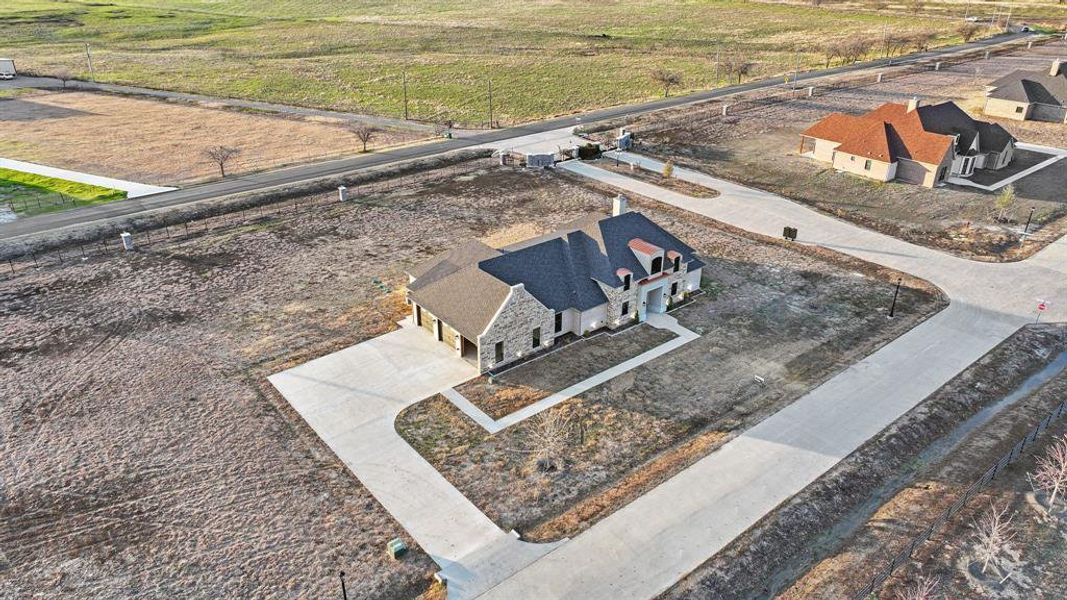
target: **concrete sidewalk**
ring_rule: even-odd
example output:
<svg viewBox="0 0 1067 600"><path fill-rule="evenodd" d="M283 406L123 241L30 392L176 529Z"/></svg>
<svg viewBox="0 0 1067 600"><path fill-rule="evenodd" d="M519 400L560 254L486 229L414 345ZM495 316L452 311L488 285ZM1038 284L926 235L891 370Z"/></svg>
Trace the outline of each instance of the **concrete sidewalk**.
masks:
<svg viewBox="0 0 1067 600"><path fill-rule="evenodd" d="M17 160L0 158L0 168L4 168L29 173L70 181L125 191L128 198L134 198L174 190L178 188L149 185L89 174Z"/></svg>

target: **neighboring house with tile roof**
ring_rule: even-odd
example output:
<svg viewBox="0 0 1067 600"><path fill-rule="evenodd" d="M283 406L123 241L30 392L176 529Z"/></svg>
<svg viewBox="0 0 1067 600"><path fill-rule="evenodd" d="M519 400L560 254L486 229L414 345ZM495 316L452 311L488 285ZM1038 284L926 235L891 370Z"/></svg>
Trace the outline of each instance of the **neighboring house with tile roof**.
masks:
<svg viewBox="0 0 1067 600"><path fill-rule="evenodd" d="M612 329L645 319L647 313L664 312L670 304L678 302L699 287L703 263L696 256L694 250L640 213L627 211L625 198L616 198L611 216L590 215L549 234L497 250L472 240L408 270L409 280L407 299L412 308L412 320L485 372L494 370L553 345L557 337L569 334L581 336L603 328Z"/></svg>
<svg viewBox="0 0 1067 600"><path fill-rule="evenodd" d="M907 104L887 103L861 116L833 113L801 133L800 154L834 165L836 169L882 181L899 180L931 187L951 177L970 177L976 169L1001 169L1010 162L1014 153L1015 139L999 125L974 120L952 101L924 107L917 98Z"/></svg>
<svg viewBox="0 0 1067 600"><path fill-rule="evenodd" d="M989 84L984 111L989 116L1018 120L1034 120L1067 123L1067 72L1061 59L1055 59L1049 71L1015 71Z"/></svg>

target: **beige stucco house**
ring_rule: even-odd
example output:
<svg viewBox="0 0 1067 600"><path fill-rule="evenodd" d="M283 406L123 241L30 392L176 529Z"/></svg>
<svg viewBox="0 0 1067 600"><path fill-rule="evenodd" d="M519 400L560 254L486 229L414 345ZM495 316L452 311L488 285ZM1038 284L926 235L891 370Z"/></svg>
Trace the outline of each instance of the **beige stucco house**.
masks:
<svg viewBox="0 0 1067 600"><path fill-rule="evenodd" d="M1017 120L1032 120L1067 123L1067 72L1064 68L1062 60L1056 58L1048 72L1016 71L993 82L988 86L984 111L988 116Z"/></svg>
<svg viewBox="0 0 1067 600"><path fill-rule="evenodd" d="M639 212L627 211L624 197L615 199L612 216L590 215L545 236L496 250L474 239L410 269L407 299L412 308L411 320L485 372L492 371L552 346L557 338L570 334L578 337L603 328L613 329L644 320L647 314L663 312L699 287L703 264L691 248Z"/></svg>
<svg viewBox="0 0 1067 600"><path fill-rule="evenodd" d="M889 103L861 116L833 113L801 133L800 154L832 165L835 169L885 182L896 180L932 187L952 177L970 177L976 169L1001 169L1013 158L1015 139L999 125L974 120L952 102L924 107L917 98L906 104Z"/></svg>

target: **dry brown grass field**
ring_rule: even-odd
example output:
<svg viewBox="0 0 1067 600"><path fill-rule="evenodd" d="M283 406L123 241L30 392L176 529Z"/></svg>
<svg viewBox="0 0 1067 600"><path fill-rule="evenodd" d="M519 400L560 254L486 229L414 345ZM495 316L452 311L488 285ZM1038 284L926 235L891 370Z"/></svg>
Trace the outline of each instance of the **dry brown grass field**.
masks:
<svg viewBox="0 0 1067 600"><path fill-rule="evenodd" d="M226 168L229 176L285 165L355 154L363 149L360 140L341 123L321 119L280 117L166 101L81 91L24 93L10 99L0 99L0 156L95 174L160 185L186 184L219 177L219 168L204 155L205 149L216 144L240 148L241 154ZM417 140L421 135L413 132L383 131L372 137L368 150Z"/></svg>

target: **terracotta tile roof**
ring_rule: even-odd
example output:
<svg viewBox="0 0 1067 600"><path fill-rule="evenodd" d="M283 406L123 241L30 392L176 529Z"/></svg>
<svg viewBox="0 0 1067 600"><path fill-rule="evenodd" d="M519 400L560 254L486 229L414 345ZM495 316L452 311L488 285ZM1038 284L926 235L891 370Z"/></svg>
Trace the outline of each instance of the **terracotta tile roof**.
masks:
<svg viewBox="0 0 1067 600"><path fill-rule="evenodd" d="M633 238L628 242L628 246L632 249L647 255L654 255L659 253L662 249L654 245L639 238Z"/></svg>
<svg viewBox="0 0 1067 600"><path fill-rule="evenodd" d="M894 162L901 158L929 164L940 164L958 138L959 142L958 153L965 154L978 133L982 151L1002 151L1004 145L1014 140L999 134L989 124L972 119L952 102L931 106L921 106L911 111L903 104L887 103L860 117L833 113L803 132L804 136L838 142L840 151L885 162Z"/></svg>

